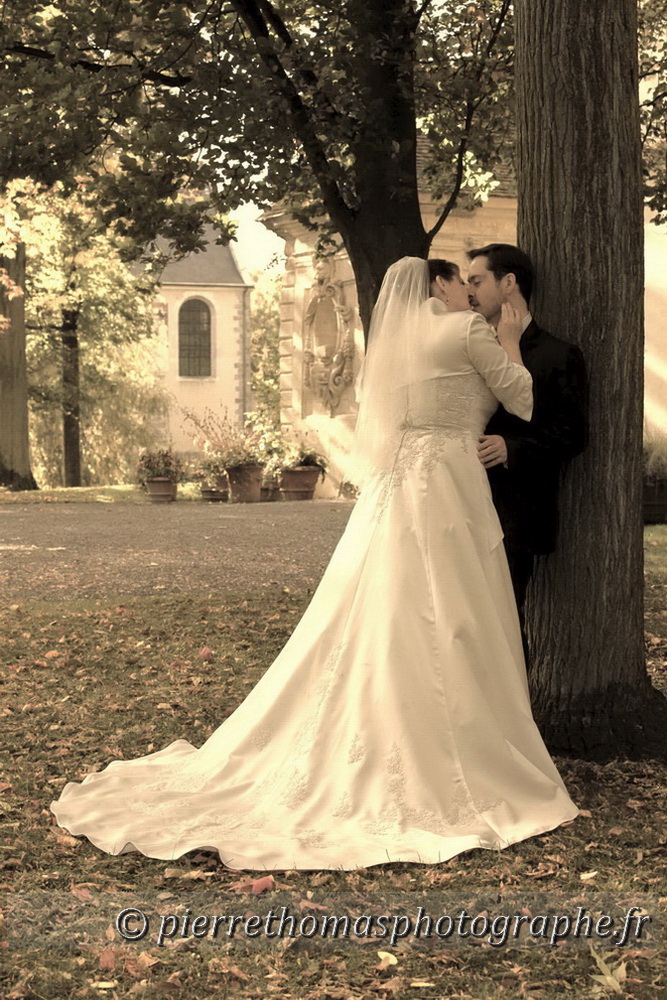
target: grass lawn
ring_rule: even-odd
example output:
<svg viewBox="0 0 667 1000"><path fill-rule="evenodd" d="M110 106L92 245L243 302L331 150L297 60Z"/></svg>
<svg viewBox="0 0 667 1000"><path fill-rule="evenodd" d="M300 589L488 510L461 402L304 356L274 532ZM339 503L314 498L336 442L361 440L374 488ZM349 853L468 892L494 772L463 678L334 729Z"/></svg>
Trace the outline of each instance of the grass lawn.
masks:
<svg viewBox="0 0 667 1000"><path fill-rule="evenodd" d="M667 994L667 961L662 930L651 929L658 943L618 945L492 945L483 937L455 946L452 939L429 945L410 936L393 944L377 937L354 943L288 938L261 945L251 939L198 939L178 934L159 947L153 930L140 942L123 942L113 925L120 907L137 906L152 914L252 914L260 906L288 906L297 917L324 912L388 912L391 903L414 914L420 903L430 913L502 914L523 906L525 916L537 916L543 903L574 915L578 904L597 914L634 902L657 920L667 898L667 766L658 762L615 761L604 765L558 758L559 769L583 814L572 824L499 852L471 851L438 866L390 864L352 873L291 872L254 886L257 876L228 871L208 852L193 853L171 863L129 854L114 858L54 827L48 805L65 784L119 757L137 757L183 737L198 745L231 713L272 661L306 605L306 594L264 592L233 596L198 594L139 598L130 605L78 599L2 606L2 719L7 762L0 784L2 839L0 882L4 898L4 940L0 940L0 993L6 1000L119 997L159 998L274 997L313 1000L455 997L461 1000L587 998L617 995L652 1000ZM667 525L646 529L647 656L655 684L667 691ZM107 489L90 491L92 500L103 500Z"/></svg>
<svg viewBox="0 0 667 1000"><path fill-rule="evenodd" d="M117 502L146 504L151 502L146 492L139 485L124 484L107 486L70 488L64 487L46 488L37 490L15 491L0 487L0 504L17 504L91 502L113 503ZM201 502L200 487L195 483L181 483L178 487L178 499Z"/></svg>

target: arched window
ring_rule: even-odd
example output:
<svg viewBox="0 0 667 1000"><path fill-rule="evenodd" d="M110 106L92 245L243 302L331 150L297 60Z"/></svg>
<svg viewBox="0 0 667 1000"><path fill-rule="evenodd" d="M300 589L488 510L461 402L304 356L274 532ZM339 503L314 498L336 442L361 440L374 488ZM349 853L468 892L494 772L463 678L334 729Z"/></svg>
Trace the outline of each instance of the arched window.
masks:
<svg viewBox="0 0 667 1000"><path fill-rule="evenodd" d="M179 313L179 376L205 377L211 375L211 313L207 304L197 299L190 299L181 306Z"/></svg>

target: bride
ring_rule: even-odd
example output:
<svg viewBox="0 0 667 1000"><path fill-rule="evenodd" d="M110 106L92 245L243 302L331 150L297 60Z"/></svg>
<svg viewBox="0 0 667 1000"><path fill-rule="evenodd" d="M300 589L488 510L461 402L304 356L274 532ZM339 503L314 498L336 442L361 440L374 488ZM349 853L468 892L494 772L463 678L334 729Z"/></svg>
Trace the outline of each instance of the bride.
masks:
<svg viewBox="0 0 667 1000"><path fill-rule="evenodd" d="M356 479L363 487L346 528L308 608L286 645L249 695L199 749L182 739L139 759L115 761L78 783L69 783L51 807L59 825L113 855L135 850L151 858L174 859L195 848L216 850L227 867L237 870L352 869L388 862L439 863L471 848L498 849L554 828L578 815L532 718L517 614L500 527L475 445L497 403L526 421L532 416L532 381L519 352L520 326L507 305L496 337L485 321L471 310L457 266L442 262L431 284L425 260L405 257L388 268L372 318L355 439Z"/></svg>

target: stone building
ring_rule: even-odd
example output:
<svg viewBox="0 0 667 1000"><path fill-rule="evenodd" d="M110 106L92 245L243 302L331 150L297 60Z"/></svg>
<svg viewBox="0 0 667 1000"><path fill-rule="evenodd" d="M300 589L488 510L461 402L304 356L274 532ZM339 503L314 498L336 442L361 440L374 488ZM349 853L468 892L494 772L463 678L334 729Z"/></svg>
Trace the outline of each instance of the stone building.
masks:
<svg viewBox="0 0 667 1000"><path fill-rule="evenodd" d="M331 461L331 474L318 487L318 496L336 496L340 488L344 458L350 447L356 415L354 381L364 356L363 334L359 320L353 271L344 252L326 262L315 260L316 234L308 231L279 207L263 215L262 222L286 241L286 259L281 306L280 358L281 422L304 429ZM667 338L664 331L667 312L667 226L655 227L647 215L646 221L645 370L645 409L647 426L667 431ZM493 242L516 243L517 201L512 183L504 179L484 204L472 211L455 209L434 241L430 255L456 261L466 273L466 250ZM425 195L422 199L422 212L426 228L432 228L437 218L436 207Z"/></svg>
<svg viewBox="0 0 667 1000"><path fill-rule="evenodd" d="M160 378L172 401L168 416L167 435L174 449L181 453L198 451L187 426L183 424L182 408L196 411L201 415L206 407L219 412L221 406L226 407L232 420L240 424L246 411L250 409L249 390L250 371L248 322L250 285L242 273L231 247L215 244L215 231L210 227L206 232L207 250L168 263L162 273L156 307L159 341L161 345Z"/></svg>
<svg viewBox="0 0 667 1000"><path fill-rule="evenodd" d="M363 333L358 314L354 274L344 251L327 261L315 260L316 234L307 230L279 207L261 216L264 224L286 241L285 252L286 258L281 305L280 358L281 418L284 425L293 425L305 432L330 459L330 474L318 487L318 496L337 496L340 490L346 456L351 445L357 409L354 390L354 381L362 363L364 351ZM516 200L511 183L505 181L496 188L483 207L475 210L455 209L433 243L430 255L456 261L465 270L467 249L494 241L514 242L516 234ZM438 217L437 207L423 194L421 204L425 227L432 228Z"/></svg>

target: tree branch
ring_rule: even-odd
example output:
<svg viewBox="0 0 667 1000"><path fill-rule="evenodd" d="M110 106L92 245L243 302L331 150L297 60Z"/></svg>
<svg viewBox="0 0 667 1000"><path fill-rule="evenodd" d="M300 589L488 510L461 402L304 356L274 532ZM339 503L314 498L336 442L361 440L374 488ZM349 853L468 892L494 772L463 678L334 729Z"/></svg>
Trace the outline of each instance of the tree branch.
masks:
<svg viewBox="0 0 667 1000"><path fill-rule="evenodd" d="M496 42L504 23L510 9L512 0L504 0L499 16L486 49L486 57L488 58Z"/></svg>
<svg viewBox="0 0 667 1000"><path fill-rule="evenodd" d="M416 20L419 21L427 9L431 5L432 0L424 0L421 6L416 10L415 15Z"/></svg>
<svg viewBox="0 0 667 1000"><path fill-rule="evenodd" d="M295 131L303 146L307 159L320 186L326 207L334 220L351 219L352 212L342 197L323 146L316 133L307 108L294 84L271 45L268 26L258 3L253 0L231 0L231 4L248 29L256 45L258 56L268 71L278 94L284 100Z"/></svg>
<svg viewBox="0 0 667 1000"><path fill-rule="evenodd" d="M319 79L314 70L303 67L292 35L278 12L273 6L269 0L258 0L258 6L267 22L272 27L291 55L295 54L298 62L296 67L300 78L304 84L312 93L315 100L333 120L340 121L341 117L338 111L331 102L326 94L322 91Z"/></svg>
<svg viewBox="0 0 667 1000"><path fill-rule="evenodd" d="M655 93L651 98L648 98L642 101L640 107L647 107L652 106L656 104L660 101L667 98L667 89L660 92Z"/></svg>
<svg viewBox="0 0 667 1000"><path fill-rule="evenodd" d="M137 62L137 66L140 71L142 80L160 84L169 87L176 87L181 86L191 81L192 77L177 73L173 75L169 75L156 70L147 70ZM84 59L79 59L67 64L71 67L76 68L80 67L92 73L98 73L104 71L120 69L135 69L130 63L106 64ZM47 50L38 48L20 43L16 43L5 51L11 54L23 55L33 58L55 62L56 56Z"/></svg>
<svg viewBox="0 0 667 1000"><path fill-rule="evenodd" d="M431 243L441 229L449 215L454 208L458 199L462 185L467 147L474 113L472 105L468 102L464 131L460 141L457 157L454 187L435 225L426 235Z"/></svg>

